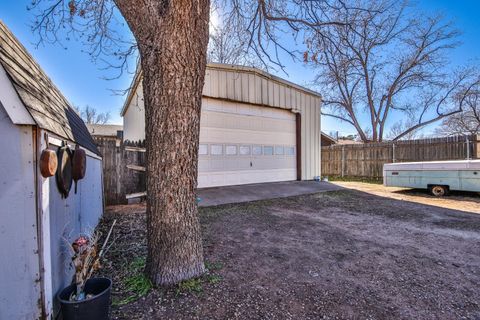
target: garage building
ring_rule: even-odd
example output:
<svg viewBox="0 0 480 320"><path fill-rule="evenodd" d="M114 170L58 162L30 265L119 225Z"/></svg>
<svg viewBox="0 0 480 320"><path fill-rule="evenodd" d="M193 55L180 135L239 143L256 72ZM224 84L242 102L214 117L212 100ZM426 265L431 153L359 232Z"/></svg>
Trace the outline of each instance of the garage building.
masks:
<svg viewBox="0 0 480 320"><path fill-rule="evenodd" d="M199 155L198 188L206 187L295 180L311 180L320 175L320 144L321 137L320 118L321 96L317 93L275 76L254 68L221 64L207 64L202 104ZM121 113L124 125L124 140L141 141L145 139L145 118L142 82L142 71L136 75L130 92Z"/></svg>

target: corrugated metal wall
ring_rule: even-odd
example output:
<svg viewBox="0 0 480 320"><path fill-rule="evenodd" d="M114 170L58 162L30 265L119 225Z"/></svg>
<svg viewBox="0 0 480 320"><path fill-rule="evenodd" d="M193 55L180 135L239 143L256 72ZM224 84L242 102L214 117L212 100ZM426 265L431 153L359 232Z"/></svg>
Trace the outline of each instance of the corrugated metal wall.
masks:
<svg viewBox="0 0 480 320"><path fill-rule="evenodd" d="M321 100L319 94L282 79L256 69L247 67L231 67L227 65L219 64L209 64L206 71L203 95L209 97L218 98L267 106L300 111L303 108L315 108L320 106Z"/></svg>

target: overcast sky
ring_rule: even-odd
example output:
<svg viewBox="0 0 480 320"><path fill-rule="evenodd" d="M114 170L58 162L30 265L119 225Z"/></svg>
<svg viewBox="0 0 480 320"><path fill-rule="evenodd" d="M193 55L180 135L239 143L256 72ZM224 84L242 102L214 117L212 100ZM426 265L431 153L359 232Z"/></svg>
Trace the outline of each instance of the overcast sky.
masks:
<svg viewBox="0 0 480 320"><path fill-rule="evenodd" d="M103 112L110 111L112 117L111 122L121 124L122 120L119 113L126 97L112 93L112 90L126 89L130 85L132 74L125 74L117 80L104 80L103 78L112 76L114 71L100 70L99 65L95 64L86 53L82 52L83 46L77 41L66 42L66 49L58 45L47 45L36 48L35 44L38 39L31 31L30 25L34 15L25 8L32 1L22 0L14 1L0 1L0 18L12 31L23 44L72 104L83 107L87 104L98 109ZM445 0L418 0L418 9L429 13L436 12L441 12L449 19L454 21L456 25L463 33L460 39L463 44L452 53L451 60L454 65L461 65L467 62L473 62L480 57L480 0L461 0L457 1ZM313 72L302 65L285 60L287 74L280 72L275 74L298 84L308 86L314 77ZM322 130L326 132L337 131L344 135L356 132L353 128L346 124L324 117L322 121ZM427 134L433 130L433 125L423 131ZM476 60L477 65L480 60Z"/></svg>

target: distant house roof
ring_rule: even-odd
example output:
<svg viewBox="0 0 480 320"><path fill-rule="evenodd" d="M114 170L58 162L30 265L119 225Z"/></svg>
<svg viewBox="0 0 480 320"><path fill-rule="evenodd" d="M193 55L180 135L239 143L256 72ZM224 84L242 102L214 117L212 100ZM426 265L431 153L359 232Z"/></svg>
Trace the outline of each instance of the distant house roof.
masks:
<svg viewBox="0 0 480 320"><path fill-rule="evenodd" d="M117 131L119 131L123 130L123 126L122 125L102 124L86 124L88 130L92 136L117 136Z"/></svg>
<svg viewBox="0 0 480 320"><path fill-rule="evenodd" d="M325 133L322 130L321 135L321 146L328 146L333 145L337 143L337 140L329 135Z"/></svg>
<svg viewBox="0 0 480 320"><path fill-rule="evenodd" d="M321 134L321 146L342 145L358 144L362 144L364 143L360 141L345 139L341 139L343 138L336 139L322 131Z"/></svg>
<svg viewBox="0 0 480 320"><path fill-rule="evenodd" d="M337 142L337 144L342 145L346 145L359 144L363 144L363 142L361 141L345 139L338 139Z"/></svg>
<svg viewBox="0 0 480 320"><path fill-rule="evenodd" d="M84 122L71 106L66 99L23 46L14 36L0 19L0 63L4 68L14 87L20 99L36 124L41 128L51 132L63 138L77 143L87 149L97 154L100 154Z"/></svg>

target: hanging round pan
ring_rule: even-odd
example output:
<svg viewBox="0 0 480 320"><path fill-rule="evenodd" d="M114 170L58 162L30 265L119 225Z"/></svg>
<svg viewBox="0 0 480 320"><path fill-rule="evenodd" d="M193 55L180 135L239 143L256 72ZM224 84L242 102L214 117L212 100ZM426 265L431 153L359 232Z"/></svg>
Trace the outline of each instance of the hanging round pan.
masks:
<svg viewBox="0 0 480 320"><path fill-rule="evenodd" d="M85 176L86 170L86 152L77 145L73 153L72 160L72 175L75 186L75 195L77 192L77 186L78 180L82 180Z"/></svg>
<svg viewBox="0 0 480 320"><path fill-rule="evenodd" d="M41 175L45 178L47 178L55 175L58 167L57 156L56 151L46 149L42 151L40 159L40 169Z"/></svg>
<svg viewBox="0 0 480 320"><path fill-rule="evenodd" d="M57 150L58 165L56 175L56 179L58 188L63 197L67 198L71 188L72 184L72 150L67 146L62 146Z"/></svg>

